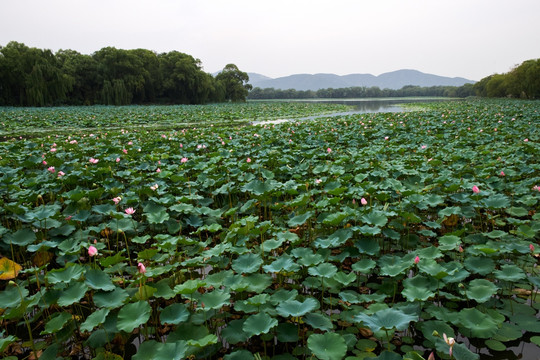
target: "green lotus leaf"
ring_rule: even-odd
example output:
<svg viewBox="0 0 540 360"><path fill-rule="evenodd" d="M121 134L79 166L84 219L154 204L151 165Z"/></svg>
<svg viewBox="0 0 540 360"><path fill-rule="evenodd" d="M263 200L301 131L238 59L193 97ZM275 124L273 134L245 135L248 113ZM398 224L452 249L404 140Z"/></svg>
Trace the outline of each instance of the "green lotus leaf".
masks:
<svg viewBox="0 0 540 360"><path fill-rule="evenodd" d="M176 294L171 288L169 285L170 281L166 278L165 278L152 285L156 290L156 291L153 295L158 298L162 298L167 300L172 298L177 295Z"/></svg>
<svg viewBox="0 0 540 360"><path fill-rule="evenodd" d="M516 340L522 337L523 335L522 329L518 325L508 322L504 322L501 327L493 337L493 339L498 341L505 342Z"/></svg>
<svg viewBox="0 0 540 360"><path fill-rule="evenodd" d="M152 340L146 340L140 345L136 354L131 358L134 360L177 360L184 359L188 348L187 342L183 340L172 342L163 343Z"/></svg>
<svg viewBox="0 0 540 360"><path fill-rule="evenodd" d="M422 331L424 338L434 344L441 339L442 334L446 334L449 337L455 337L454 331L450 325L446 321L436 320L429 320L425 321L417 322L416 326ZM439 334L439 336L433 335L437 333Z"/></svg>
<svg viewBox="0 0 540 360"><path fill-rule="evenodd" d="M352 266L352 270L361 273L365 274L368 273L376 266L376 262L371 259L361 259L353 264Z"/></svg>
<svg viewBox="0 0 540 360"><path fill-rule="evenodd" d="M324 214L318 218L319 222L322 219L323 224L336 226L340 224L343 220L349 216L350 214L346 212L333 212L335 213L325 214L327 215Z"/></svg>
<svg viewBox="0 0 540 360"><path fill-rule="evenodd" d="M529 213L527 209L522 207L511 207L507 209L506 208L506 213L507 213L512 216L519 217L523 217L528 215Z"/></svg>
<svg viewBox="0 0 540 360"><path fill-rule="evenodd" d="M298 330L298 326L292 323L287 322L283 323L284 322L280 323L279 323L276 329L276 336L278 341L281 342L287 343L288 342L297 342L299 338Z"/></svg>
<svg viewBox="0 0 540 360"><path fill-rule="evenodd" d="M86 319L80 326L80 330L81 332L88 331L86 332L91 332L95 327L104 323L106 318L110 311L110 309L104 308L96 311L89 315Z"/></svg>
<svg viewBox="0 0 540 360"><path fill-rule="evenodd" d="M131 239L131 242L139 244L144 244L152 237L149 235L146 235L142 236L138 236Z"/></svg>
<svg viewBox="0 0 540 360"><path fill-rule="evenodd" d="M118 313L117 322L117 326L118 330L123 331L127 333L131 333L135 328L141 325L146 323L149 319L151 314L152 309L149 304L145 301L139 301L134 303L130 303L123 306Z"/></svg>
<svg viewBox="0 0 540 360"><path fill-rule="evenodd" d="M350 273L346 273L341 271L338 271L332 279L340 283L345 286L349 285L355 281L357 277L355 273L351 272Z"/></svg>
<svg viewBox="0 0 540 360"><path fill-rule="evenodd" d="M434 278L440 280L444 278L449 275L446 268L445 268L436 261L432 259L427 258L427 259L420 258L420 261L418 265L418 268L421 272Z"/></svg>
<svg viewBox="0 0 540 360"><path fill-rule="evenodd" d="M10 245L26 246L31 244L35 242L37 238L35 233L31 229L27 228L23 228L13 233L13 234L9 233L4 236L2 240L5 244Z"/></svg>
<svg viewBox="0 0 540 360"><path fill-rule="evenodd" d="M462 215L462 211L461 207L455 206L457 207L447 207L443 209L438 212L439 217L442 217L454 215Z"/></svg>
<svg viewBox="0 0 540 360"><path fill-rule="evenodd" d="M160 314L160 319L161 323L165 324L169 324L178 325L179 323L187 321L190 315L190 313L186 305L179 303L173 303L162 310Z"/></svg>
<svg viewBox="0 0 540 360"><path fill-rule="evenodd" d="M96 306L106 308L113 309L121 306L124 302L129 296L127 291L119 287L115 287L114 290L105 292L105 291L96 292L93 296L93 300Z"/></svg>
<svg viewBox="0 0 540 360"><path fill-rule="evenodd" d="M484 275L484 276L492 273L495 268L495 262L491 258L474 256L470 256L465 259L464 265L467 269L472 272L477 274Z"/></svg>
<svg viewBox="0 0 540 360"><path fill-rule="evenodd" d="M255 359L255 358L252 353L246 350L237 350L229 354L226 354L223 358L223 360L250 360Z"/></svg>
<svg viewBox="0 0 540 360"><path fill-rule="evenodd" d="M496 351L502 351L506 350L506 346L501 342L497 340L492 339L488 339L487 341L486 339L485 345L490 349Z"/></svg>
<svg viewBox="0 0 540 360"><path fill-rule="evenodd" d="M375 332L381 330L389 330L396 329L401 331L406 329L411 321L416 321L419 317L410 315L400 310L389 308L379 311L372 315L369 315L362 313L353 317L356 322L361 322Z"/></svg>
<svg viewBox="0 0 540 360"><path fill-rule="evenodd" d="M490 316L474 308L468 308L460 311L457 315L457 320L460 326L460 332L467 336L471 336L481 338L490 338L497 333L500 324Z"/></svg>
<svg viewBox="0 0 540 360"><path fill-rule="evenodd" d="M494 271L495 276L497 279L511 282L515 282L526 278L526 276L522 269L517 266L513 264L504 264L506 265L501 265L501 269Z"/></svg>
<svg viewBox="0 0 540 360"><path fill-rule="evenodd" d="M71 282L72 280L76 280L80 279L84 272L84 268L80 265L76 264L71 264L62 269L54 269L48 272L47 277L48 282L52 284L56 284L62 282Z"/></svg>
<svg viewBox="0 0 540 360"><path fill-rule="evenodd" d="M492 239L496 239L501 238L504 236L505 236L509 234L505 232L500 230L494 230L488 233L485 233L486 236Z"/></svg>
<svg viewBox="0 0 540 360"><path fill-rule="evenodd" d="M379 360L399 360L403 359L400 355L396 353L391 351L385 350L378 356L372 359Z"/></svg>
<svg viewBox="0 0 540 360"><path fill-rule="evenodd" d="M306 212L306 213L298 215L295 216L288 221L288 225L291 227L295 227L303 225L306 221L314 215L314 213L312 212Z"/></svg>
<svg viewBox="0 0 540 360"><path fill-rule="evenodd" d="M180 294L190 294L194 293L198 289L206 285L206 282L201 280L195 279L191 280L187 280L183 283L175 286L173 290L175 293Z"/></svg>
<svg viewBox="0 0 540 360"><path fill-rule="evenodd" d="M322 360L341 360L346 355L347 351L347 346L342 336L336 333L331 332L327 332L323 334L311 334L308 338L307 345L310 351L318 358Z"/></svg>
<svg viewBox="0 0 540 360"><path fill-rule="evenodd" d="M227 325L222 331L222 336L228 343L233 345L239 343L247 341L249 337L242 329L245 319L240 319L238 320L234 320L230 321Z"/></svg>
<svg viewBox="0 0 540 360"><path fill-rule="evenodd" d="M413 302L416 300L425 301L430 298L435 296L435 292L437 289L437 281L432 277L426 277L421 275L417 275L412 278L408 278L403 281L404 288L402 294L406 297L408 301Z"/></svg>
<svg viewBox="0 0 540 360"><path fill-rule="evenodd" d="M263 195L275 189L276 188L275 183L267 182L262 182L259 180L254 180L244 185L243 189L252 193L257 196Z"/></svg>
<svg viewBox="0 0 540 360"><path fill-rule="evenodd" d="M296 289L290 290L286 290L282 288L281 288L273 294L272 293L270 301L273 305L277 305L283 302L290 300L294 300L298 296L298 292Z"/></svg>
<svg viewBox="0 0 540 360"><path fill-rule="evenodd" d="M361 217L361 220L365 223L376 226L376 227L380 227L384 226L388 222L388 218L383 213L379 211L373 210L373 211Z"/></svg>
<svg viewBox="0 0 540 360"><path fill-rule="evenodd" d="M18 306L24 298L25 299L29 295L29 291L24 287L20 285L17 286L7 285L5 289L0 292L0 303L3 308L13 308Z"/></svg>
<svg viewBox="0 0 540 360"><path fill-rule="evenodd" d="M360 253L370 255L375 255L379 253L380 249L379 243L377 240L373 239L369 239L364 238L355 242L355 247L357 247Z"/></svg>
<svg viewBox="0 0 540 360"><path fill-rule="evenodd" d="M438 248L442 251L457 250L459 246L461 243L461 239L458 237L454 235L446 235L439 238L439 244Z"/></svg>
<svg viewBox="0 0 540 360"><path fill-rule="evenodd" d="M381 231L380 227L375 226L363 225L365 226L358 227L358 231L362 234L367 235L371 235L371 236L380 234L381 232Z"/></svg>
<svg viewBox="0 0 540 360"><path fill-rule="evenodd" d="M332 248L337 247L342 245L349 239L354 235L351 229L347 228L348 229L340 229L335 232L327 237L323 238L319 238L314 241L315 247L320 248Z"/></svg>
<svg viewBox="0 0 540 360"><path fill-rule="evenodd" d="M214 291L205 293L200 298L201 307L203 303L205 310L215 309L219 309L229 303L230 295L229 291L215 290Z"/></svg>
<svg viewBox="0 0 540 360"><path fill-rule="evenodd" d="M276 308L278 314L284 317L288 317L290 316L295 317L299 317L304 315L318 308L319 304L317 300L313 298L307 298L302 302L295 300L288 300L280 303Z"/></svg>
<svg viewBox="0 0 540 360"><path fill-rule="evenodd" d="M284 241L283 239L268 239L270 240L265 240L261 246L263 248L264 252L268 252L272 250L274 250L282 246L282 245Z"/></svg>
<svg viewBox="0 0 540 360"><path fill-rule="evenodd" d="M259 254L248 253L246 254L240 255L237 259L233 260L232 265L233 270L239 273L252 273L258 271L263 263L263 261ZM266 240L265 244L268 242Z"/></svg>
<svg viewBox="0 0 540 360"><path fill-rule="evenodd" d="M77 302L84 297L88 288L85 283L76 281L71 282L67 288L62 290L60 296L57 301L57 304L62 307L66 307L71 305Z"/></svg>
<svg viewBox="0 0 540 360"><path fill-rule="evenodd" d="M334 326L333 325L332 320L327 316L323 314L319 313L307 313L304 318L304 322L311 326L312 328L317 329L324 331L328 331L332 330ZM278 325L278 329L279 331L279 327Z"/></svg>
<svg viewBox="0 0 540 360"><path fill-rule="evenodd" d="M491 282L485 279L473 279L469 284L468 288L466 292L468 298L476 301L479 303L483 303L489 300L492 296L496 294L499 288Z"/></svg>
<svg viewBox="0 0 540 360"><path fill-rule="evenodd" d="M116 288L107 274L101 270L97 269L90 269L86 271L85 278L85 283L91 288L95 290L111 291Z"/></svg>
<svg viewBox="0 0 540 360"><path fill-rule="evenodd" d="M264 291L269 288L272 283L272 278L269 274L265 274L254 273L244 277L244 280L247 285L246 290L247 291L256 293L260 293Z"/></svg>
<svg viewBox="0 0 540 360"><path fill-rule="evenodd" d="M163 211L147 213L146 214L147 219L150 224L161 224L168 220L170 218L168 213L164 210Z"/></svg>
<svg viewBox="0 0 540 360"><path fill-rule="evenodd" d="M249 316L245 321L242 327L243 332L250 337L256 335L264 334L269 332L272 328L278 325L278 321L266 313L261 312L254 315Z"/></svg>
<svg viewBox="0 0 540 360"><path fill-rule="evenodd" d="M4 337L2 332L2 336L0 339L0 353L3 353L6 348L12 343L18 340L18 338L12 335L9 335ZM9 358L4 358L7 359Z"/></svg>
<svg viewBox="0 0 540 360"><path fill-rule="evenodd" d="M518 325L520 329L527 331L536 333L540 333L540 320L534 316L527 315L523 314L519 314L512 316L510 320Z"/></svg>
<svg viewBox="0 0 540 360"><path fill-rule="evenodd" d="M45 326L44 330L40 333L41 335L46 334L52 334L56 333L62 329L72 318L72 314L65 312L61 312L63 313L58 313L58 315L53 315L53 316L45 325Z"/></svg>
<svg viewBox="0 0 540 360"><path fill-rule="evenodd" d="M289 243L294 245L301 241L298 235L294 233L290 232L281 232L276 235L276 237L278 240L282 240L285 242L289 242Z"/></svg>
<svg viewBox="0 0 540 360"><path fill-rule="evenodd" d="M57 214L60 211L61 207L59 204L53 204L49 205L42 205L36 208L32 211L27 213L27 217L31 219L42 221L46 219L50 218Z"/></svg>
<svg viewBox="0 0 540 360"><path fill-rule="evenodd" d="M536 232L540 229L536 228L534 228L530 226L526 225L520 225L517 230L517 234L522 236L527 239L531 239L535 237L536 236Z"/></svg>
<svg viewBox="0 0 540 360"><path fill-rule="evenodd" d="M482 200L482 201L487 208L493 209L508 208L510 205L510 201L507 196L500 194L494 194L489 197Z"/></svg>
<svg viewBox="0 0 540 360"><path fill-rule="evenodd" d="M280 256L277 260L273 261L271 264L263 266L264 271L268 273L278 273L283 271L287 272L291 272L298 271L301 267L295 263L293 259L290 255L285 254Z"/></svg>
<svg viewBox="0 0 540 360"><path fill-rule="evenodd" d="M326 278L330 278L334 276L337 272L337 268L335 265L328 263L321 263L315 267L311 267L308 269L308 273L313 276L321 277Z"/></svg>

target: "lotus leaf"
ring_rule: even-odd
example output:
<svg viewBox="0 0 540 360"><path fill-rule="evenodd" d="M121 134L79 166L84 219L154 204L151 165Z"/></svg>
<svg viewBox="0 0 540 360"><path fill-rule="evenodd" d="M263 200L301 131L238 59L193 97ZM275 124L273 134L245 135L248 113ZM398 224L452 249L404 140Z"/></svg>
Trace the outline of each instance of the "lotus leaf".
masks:
<svg viewBox="0 0 540 360"><path fill-rule="evenodd" d="M319 304L317 300L313 298L307 298L302 302L295 300L288 300L284 301L277 305L276 310L278 314L284 317L288 317L290 316L295 317L299 317L311 312L319 307Z"/></svg>
<svg viewBox="0 0 540 360"><path fill-rule="evenodd" d="M307 343L308 347L316 357L322 360L341 360L346 354L347 350L347 346L342 336L336 333L331 332L327 332L323 334L313 334L308 337Z"/></svg>
<svg viewBox="0 0 540 360"><path fill-rule="evenodd" d="M249 316L245 321L242 327L243 332L249 337L256 335L264 334L269 332L273 328L278 325L278 321L274 318L263 312L253 315Z"/></svg>
<svg viewBox="0 0 540 360"><path fill-rule="evenodd" d="M118 313L117 324L117 329L129 333L133 331L137 327L141 325L146 323L150 317L152 309L147 301L140 301L128 304L123 306Z"/></svg>

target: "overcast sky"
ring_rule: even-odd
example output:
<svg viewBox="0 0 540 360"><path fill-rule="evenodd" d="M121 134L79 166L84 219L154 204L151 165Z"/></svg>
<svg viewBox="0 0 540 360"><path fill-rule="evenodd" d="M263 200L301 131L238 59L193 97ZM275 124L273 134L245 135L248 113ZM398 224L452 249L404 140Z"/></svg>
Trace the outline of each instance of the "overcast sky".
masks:
<svg viewBox="0 0 540 360"><path fill-rule="evenodd" d="M335 73L341 75L355 73L379 74L400 69L414 69L438 75L478 80L494 73L503 73L525 60L540 58L540 0L369 0L190 0L0 0L0 46L6 45L10 41L22 42L28 46L53 50L72 49L88 55L108 45L124 49L142 48L162 52L175 50L189 54L201 60L205 71L214 72L233 62L243 71L260 73L274 78L297 73Z"/></svg>

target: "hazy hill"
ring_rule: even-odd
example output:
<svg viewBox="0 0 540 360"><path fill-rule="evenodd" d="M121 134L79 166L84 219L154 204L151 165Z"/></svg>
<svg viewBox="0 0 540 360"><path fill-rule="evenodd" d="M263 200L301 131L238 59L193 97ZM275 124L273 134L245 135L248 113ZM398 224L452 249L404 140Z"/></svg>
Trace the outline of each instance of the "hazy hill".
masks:
<svg viewBox="0 0 540 360"><path fill-rule="evenodd" d="M330 88L341 88L362 86L369 87L376 86L380 88L399 89L407 85L413 85L425 87L434 86L461 86L467 83L474 83L474 81L459 77L452 78L425 73L415 70L399 70L375 76L370 74L351 74L342 76L334 74L297 74L273 79L257 73L248 73L250 79L249 83L256 87L265 88L305 90L314 90Z"/></svg>

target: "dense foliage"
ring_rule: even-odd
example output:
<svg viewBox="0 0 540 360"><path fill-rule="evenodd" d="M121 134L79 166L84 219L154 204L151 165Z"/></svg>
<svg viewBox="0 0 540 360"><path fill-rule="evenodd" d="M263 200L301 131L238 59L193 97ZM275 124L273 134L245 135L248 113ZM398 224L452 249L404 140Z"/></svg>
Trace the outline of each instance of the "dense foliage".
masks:
<svg viewBox="0 0 540 360"><path fill-rule="evenodd" d="M519 101L473 101L430 104L423 110L403 113L363 114L253 126L203 126L165 129L141 128L106 129L109 118L94 118L96 131L87 131L81 107L70 109L75 128L68 134L56 134L53 111L47 115L49 124L41 135L29 138L13 123L19 121L15 113L2 121L14 131L0 145L0 315L0 352L12 359L28 357L34 351L44 359L65 358L132 359L363 359L367 358L419 360L434 352L437 359L476 360L480 352L515 359L512 347L525 342L537 355L540 342L538 253L539 249L540 154L539 103ZM29 118L27 109L20 109L19 117ZM259 103L260 111L271 105Z"/></svg>
<svg viewBox="0 0 540 360"><path fill-rule="evenodd" d="M460 87L446 86L422 87L409 85L397 90L391 89L381 89L378 87L365 87L333 88L321 89L316 91L308 90L299 90L291 89L285 90L270 88L266 88L262 89L258 87L254 88L249 94L248 99L310 99L319 98L323 99L334 98L367 98L390 97L416 97L420 96L433 97L456 97L463 98L475 95L472 84L466 84Z"/></svg>
<svg viewBox="0 0 540 360"><path fill-rule="evenodd" d="M4 47L0 47L0 106L88 105L94 104L117 105L158 103L181 104L201 104L228 100L245 101L245 94L238 89L247 89L248 76L231 63L224 68L229 77L219 76L215 77L203 71L201 62L189 55L175 51L160 54L144 49L126 50L107 47L95 52L91 55L84 55L72 50L61 50L54 54L49 50L31 48L16 42L10 42Z"/></svg>
<svg viewBox="0 0 540 360"><path fill-rule="evenodd" d="M540 99L540 59L528 60L517 66L509 72L504 74L495 74L482 79L474 85L474 90L478 96L487 97L507 97L527 99Z"/></svg>

